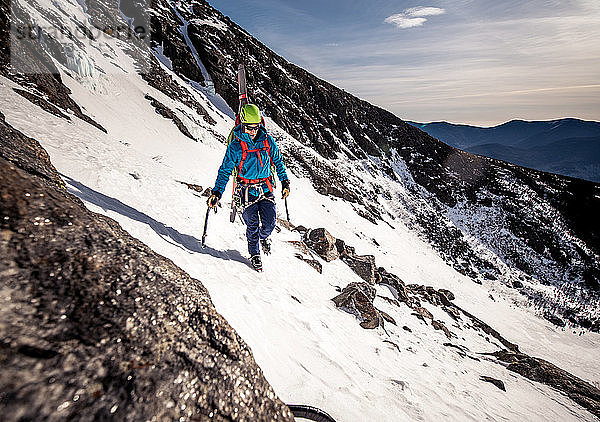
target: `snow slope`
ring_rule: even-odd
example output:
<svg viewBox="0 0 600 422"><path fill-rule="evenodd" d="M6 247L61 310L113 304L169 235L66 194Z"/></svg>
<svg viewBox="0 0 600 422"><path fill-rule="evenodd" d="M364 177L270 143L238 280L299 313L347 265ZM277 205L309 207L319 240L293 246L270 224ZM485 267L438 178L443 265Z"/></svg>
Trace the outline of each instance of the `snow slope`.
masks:
<svg viewBox="0 0 600 422"><path fill-rule="evenodd" d="M14 92L15 83L0 76L0 108L9 124L40 142L63 177L70 191L81 198L89 209L115 218L123 228L200 280L210 292L215 306L251 347L256 360L279 396L287 403L305 403L324 409L338 421L457 420L598 420L593 415L558 392L517 375L481 353L496 351L500 345L431 306L423 305L448 326L467 351L463 356L455 348L444 346L449 339L412 315L408 306L393 306L382 297L393 298L391 291L378 285L375 305L399 322L374 330L362 330L355 316L336 309L331 299L348 283L362 280L340 260L324 263L322 275L295 257L296 248L287 241L300 240L300 234L283 229L273 235L273 254L264 259L265 273L257 274L248 265L243 224L228 220L229 191L222 200L225 207L210 216L206 249L200 247L206 202L180 181L211 187L225 150L223 140L233 121L212 106L203 92L195 90L167 69L174 79L205 107L216 122L213 127L200 118L189 120L195 111L149 86L136 72L133 60L123 51L123 44L110 38L94 41L110 46L116 56L110 59L92 47L85 54L102 72L91 79L69 71L57 63L63 80L82 109L109 131L105 133L73 116L71 121L49 114ZM598 386L600 367L597 357L600 335L592 333L581 334L555 328L526 307L516 293L497 284L478 285L454 270L401 219L377 226L358 216L351 204L318 194L308 179L292 174L289 206L292 223L312 227L325 227L335 236L356 247L357 253L375 255L378 264L408 282L449 289L455 293L457 304L488 323L527 353L545 359ZM173 110L200 143L185 137L171 121L157 114L144 95L148 94ZM481 374L504 380L506 392L480 380ZM281 149L300 147L300 143L285 134ZM403 185L389 185L402 196ZM282 133L269 119L268 126ZM285 208L278 203L280 215Z"/></svg>

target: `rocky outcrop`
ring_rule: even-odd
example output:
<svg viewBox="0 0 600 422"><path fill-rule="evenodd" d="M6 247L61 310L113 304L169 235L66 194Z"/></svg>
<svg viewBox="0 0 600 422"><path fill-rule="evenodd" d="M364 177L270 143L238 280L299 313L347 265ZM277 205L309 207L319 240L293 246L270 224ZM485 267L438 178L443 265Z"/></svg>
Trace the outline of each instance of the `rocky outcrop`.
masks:
<svg viewBox="0 0 600 422"><path fill-rule="evenodd" d="M335 245L341 260L347 264L353 271L369 284L375 284L376 280L376 272L375 257L372 255L357 255L353 247L346 245L345 241L337 238Z"/></svg>
<svg viewBox="0 0 600 422"><path fill-rule="evenodd" d="M0 0L0 21L2 28L0 35L0 74L29 89L17 92L47 111L51 112L56 115L65 115L64 111L72 112L75 116L106 133L106 129L89 116L83 113L80 107L70 96L70 90L63 83L59 72L51 58L47 53L48 50L54 52L58 61L62 63L66 61L62 45L56 41L55 37L47 33L48 28L38 27L39 35L34 31L27 30L33 23L26 12L17 2L11 2L7 0ZM11 45L10 28L26 28L27 36L15 38L19 41ZM41 36L45 40L43 45L40 40Z"/></svg>
<svg viewBox="0 0 600 422"><path fill-rule="evenodd" d="M373 303L377 296L396 306L406 305L413 310L412 315L426 323L430 323L433 329L441 331L448 339L457 338L442 321L436 320L431 312L420 303L424 301L443 310L456 321L466 317L471 326L494 338L508 350L503 349L490 354L502 362L508 363L508 369L532 380L546 384L562 392L597 416L600 416L600 390L594 386L542 359L529 356L520 352L518 345L510 342L488 324L453 303L455 296L450 290L415 284L407 285L398 277L379 266L375 274L375 282L391 289L395 299L376 295L376 288L367 282L353 282L344 288L340 294L332 299L337 307L358 317L363 328L372 329L384 326L384 319L397 324L388 314L377 309ZM348 245L341 239L336 239L337 250L341 257L355 254L355 248ZM466 347L444 342L444 346L455 348L460 356L479 361ZM503 381L487 376L480 376L481 380L493 384L502 391L507 391ZM411 332L410 327L402 326L406 331Z"/></svg>
<svg viewBox="0 0 600 422"><path fill-rule="evenodd" d="M88 211L78 199L66 193L58 175L39 144L17 132L2 120L0 126L0 300L0 411L6 421L56 419L117 420L293 420L290 411L276 396L257 365L248 346L216 311L205 288L172 263L130 236L113 220Z"/></svg>
<svg viewBox="0 0 600 422"><path fill-rule="evenodd" d="M303 239L304 243L323 259L328 262L332 261L338 258L339 254L336 247L336 240L325 228L318 228L316 229L311 229L306 232Z"/></svg>
<svg viewBox="0 0 600 422"><path fill-rule="evenodd" d="M506 389L503 381L487 376L480 376L480 380L490 383L494 385L501 390L506 392Z"/></svg>
<svg viewBox="0 0 600 422"><path fill-rule="evenodd" d="M343 289L341 293L332 299L337 307L355 315L361 320L360 326L366 329L373 329L384 325L384 319L380 312L375 308L373 304L376 294L375 288L364 282L358 283L351 283Z"/></svg>
<svg viewBox="0 0 600 422"><path fill-rule="evenodd" d="M562 392L598 417L600 417L600 390L594 386L542 359L533 357L517 352L502 350L493 354L501 361L508 363L507 369L517 373L531 380L548 385Z"/></svg>
<svg viewBox="0 0 600 422"><path fill-rule="evenodd" d="M154 98L147 94L146 93L145 98L151 102L152 107L154 107L156 112L165 118L172 120L175 125L183 135L195 141L197 141L182 122L173 111L158 101Z"/></svg>

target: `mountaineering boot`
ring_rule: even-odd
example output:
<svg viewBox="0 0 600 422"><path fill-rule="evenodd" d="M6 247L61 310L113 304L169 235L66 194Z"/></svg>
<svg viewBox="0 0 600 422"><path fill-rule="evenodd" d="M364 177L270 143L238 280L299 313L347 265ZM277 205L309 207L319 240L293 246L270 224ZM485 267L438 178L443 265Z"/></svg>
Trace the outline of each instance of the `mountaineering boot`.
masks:
<svg viewBox="0 0 600 422"><path fill-rule="evenodd" d="M271 252L271 241L267 238L263 239L260 239L260 243L262 250L265 255L269 255Z"/></svg>
<svg viewBox="0 0 600 422"><path fill-rule="evenodd" d="M252 266L257 272L262 272L263 270L262 263L260 255L253 255L250 259Z"/></svg>

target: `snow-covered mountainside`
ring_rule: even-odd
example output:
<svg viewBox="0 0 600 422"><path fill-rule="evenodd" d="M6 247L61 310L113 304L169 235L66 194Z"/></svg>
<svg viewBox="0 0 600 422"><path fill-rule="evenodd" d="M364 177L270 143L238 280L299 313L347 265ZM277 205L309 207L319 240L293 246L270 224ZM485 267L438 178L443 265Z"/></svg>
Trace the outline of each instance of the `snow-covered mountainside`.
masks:
<svg viewBox="0 0 600 422"><path fill-rule="evenodd" d="M252 420L252 409L260 403L260 420L290 417L266 385L248 396L249 373L259 380L246 347L214 314L197 309L186 299L169 309L169 295L203 292L193 284L200 280L218 311L248 345L276 395L286 403L305 403L325 409L337 420L597 420L600 410L598 347L598 307L598 185L521 168L452 149L387 112L343 92L279 57L203 1L159 2L144 11L135 2L67 1L0 1L3 21L31 30L29 36L11 39L4 24L1 39L0 110L2 114L2 251L1 300L14 304L2 319L2 364L13 369L0 379L6 393L0 402L12 421L39 409L54 409L54 417L121 416L136 403L150 402L166 417L184 420ZM58 335L44 335L44 345L31 346L37 324L24 324L25 318L62 306L61 301L46 307L42 289L61 288L60 282L45 283L41 274L77 277L83 288L103 270L97 258L44 272L57 254L43 256L44 244L50 252L68 219L57 219L47 210L55 202L74 209L79 205L59 202L60 181L36 162L43 155L26 136L43 146L69 192L81 199L90 210L115 219L125 230L189 274L189 280L165 263L160 286L176 286L156 304L156 318L141 318L135 310L151 316L157 293L146 280L132 290L130 271L149 253L114 227L105 243L133 245L102 252L102 256L132 256L120 278L115 270L107 300L124 323L123 336L107 329L108 337L94 338L94 330L78 339L88 356L117 340L111 359L93 358L83 381L74 376L72 341ZM293 226L280 219L281 231L273 235L273 254L264 258L265 274L254 273L247 264L243 224L230 222L225 208L210 216L206 249L199 246L206 208L201 192L213 183L237 102L235 73L238 63L246 63L252 100L265 110L268 128L277 138L291 173L290 215ZM74 324L81 333L98 319L84 317L85 311L67 304L57 324ZM22 173L56 182L45 190L31 181L25 186L53 200L35 194L34 214L27 214L31 194L14 187ZM145 15L152 26L152 40L118 36L114 28L128 28ZM63 296L87 304L102 296L101 283ZM219 372L210 372L223 356L230 366L225 387L218 387ZM137 355L141 336L148 329L157 343ZM178 390L167 390L167 375L157 384L153 375L168 369ZM29 395L48 391L48 401L27 407ZM129 384L114 393L112 370ZM94 254L91 238L76 245ZM10 282L19 273L23 295ZM206 396L197 385L218 385ZM194 349L195 329L202 349ZM84 217L79 227L94 226ZM200 357L214 352L215 360Z"/></svg>
<svg viewBox="0 0 600 422"><path fill-rule="evenodd" d="M284 130L303 146L287 148L290 164L298 173L309 178L318 192L351 202L358 213L373 223L394 225L397 219L415 228L458 270L476 280L494 279L517 288L549 313L578 325L598 329L599 268L600 224L596 216L600 211L600 188L595 184L530 170L469 154L443 144L391 114L334 87L281 58L203 1L179 3L174 9L166 6L153 15L153 46L169 54L172 63L184 63L191 54L199 58L211 76L210 84L233 108L237 102L235 68L242 62L249 68L248 83L255 102ZM176 70L184 77L195 80L197 73L193 64L178 66ZM168 29L185 23L186 36Z"/></svg>

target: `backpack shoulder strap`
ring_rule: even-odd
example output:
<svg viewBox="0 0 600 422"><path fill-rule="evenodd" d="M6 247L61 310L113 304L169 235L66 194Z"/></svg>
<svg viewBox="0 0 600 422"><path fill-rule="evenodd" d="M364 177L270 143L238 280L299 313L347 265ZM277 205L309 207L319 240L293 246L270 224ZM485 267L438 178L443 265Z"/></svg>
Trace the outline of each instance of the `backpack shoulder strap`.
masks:
<svg viewBox="0 0 600 422"><path fill-rule="evenodd" d="M241 174L243 164L247 156L248 150L248 146L246 142L236 136L236 138L239 142L242 149L242 155L238 168L238 174Z"/></svg>

